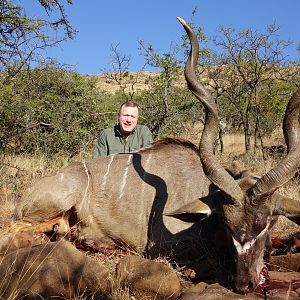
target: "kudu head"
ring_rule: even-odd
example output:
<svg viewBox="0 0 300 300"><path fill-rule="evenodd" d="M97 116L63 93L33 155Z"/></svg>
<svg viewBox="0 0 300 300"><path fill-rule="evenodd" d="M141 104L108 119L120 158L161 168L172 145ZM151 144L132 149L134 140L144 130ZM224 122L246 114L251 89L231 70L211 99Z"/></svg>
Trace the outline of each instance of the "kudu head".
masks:
<svg viewBox="0 0 300 300"><path fill-rule="evenodd" d="M263 260L265 245L269 238L268 233L272 223L272 216L284 215L294 221L300 222L300 201L289 199L280 195L276 190L287 181L291 179L300 165L300 133L298 124L300 101L300 87L294 94L288 104L283 123L283 128L288 150L287 156L276 166L260 178L254 177L247 177L236 180L230 175L218 161L214 155L213 147L217 137L219 121L216 103L208 92L197 79L195 71L199 54L199 47L197 37L189 25L182 18L177 18L183 26L190 40L191 46L190 54L185 67L185 76L189 89L205 108L205 124L200 141L199 150L202 165L206 175L220 192L208 196L212 198L212 203L216 202L216 194L222 193L222 197L218 197L217 201L221 203L224 225L231 238L234 251L235 270L234 274L234 284L237 291L241 293L246 293L253 290L258 286L264 284L266 273ZM211 205L206 204L198 198L196 201L173 214L191 213L210 214L217 210Z"/></svg>

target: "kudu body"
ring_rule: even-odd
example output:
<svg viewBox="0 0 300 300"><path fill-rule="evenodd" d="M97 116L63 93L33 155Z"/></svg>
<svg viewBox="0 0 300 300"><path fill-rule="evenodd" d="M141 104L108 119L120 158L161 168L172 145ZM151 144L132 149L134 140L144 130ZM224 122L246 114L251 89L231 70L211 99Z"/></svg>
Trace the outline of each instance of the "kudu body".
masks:
<svg viewBox="0 0 300 300"><path fill-rule="evenodd" d="M24 222L34 224L71 212L76 212L77 235L79 239L97 242L108 246L125 245L139 252L148 252L154 255L168 251L180 241L191 239L201 239L201 232L202 221L197 221L197 216L207 216L205 223L209 221L216 214L221 221L234 250L235 269L234 274L234 283L238 292L246 293L264 282L264 271L263 256L273 215L281 214L299 222L300 202L295 200L285 198L275 192L279 187L291 178L300 164L300 147L298 121L300 98L300 89L293 95L287 108L284 123L284 130L289 152L285 159L259 179L251 177L247 177L236 180L220 165L213 153L213 146L217 136L218 118L216 103L198 81L195 74L199 48L196 36L184 20L178 18L185 29L191 41L191 52L185 68L185 76L190 90L205 107L206 115L205 125L201 138L199 149L189 142L172 139L166 139L155 143L150 147L131 154L117 154L80 163L74 163L55 175L43 178L25 192L18 209L20 217ZM191 220L195 223L184 222Z"/></svg>

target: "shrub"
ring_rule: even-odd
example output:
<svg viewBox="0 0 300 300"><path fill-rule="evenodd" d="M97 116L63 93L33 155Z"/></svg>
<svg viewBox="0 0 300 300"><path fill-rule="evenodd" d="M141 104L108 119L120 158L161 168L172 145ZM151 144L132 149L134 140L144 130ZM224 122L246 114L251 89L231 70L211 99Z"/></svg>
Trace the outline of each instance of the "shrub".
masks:
<svg viewBox="0 0 300 300"><path fill-rule="evenodd" d="M89 148L95 137L98 130L110 123L116 114L106 113L107 109L111 109L113 98L104 93L100 93L96 87L96 82L94 78L80 75L76 73L50 66L46 67L39 67L27 72L20 73L14 80L8 83L1 83L0 96L2 100L0 106L1 115L0 148L2 152L26 153L30 154L40 152L47 154L66 152L72 156L79 152Z"/></svg>

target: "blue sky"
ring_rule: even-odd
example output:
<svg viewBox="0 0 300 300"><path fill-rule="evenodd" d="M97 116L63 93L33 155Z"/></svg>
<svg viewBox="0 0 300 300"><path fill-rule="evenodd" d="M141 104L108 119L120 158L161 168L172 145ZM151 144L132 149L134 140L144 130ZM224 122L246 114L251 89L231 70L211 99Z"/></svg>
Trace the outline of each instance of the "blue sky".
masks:
<svg viewBox="0 0 300 300"><path fill-rule="evenodd" d="M111 46L119 44L118 51L131 57L130 71L139 71L145 62L145 58L138 53L138 40L143 40L150 43L161 53L167 52L172 41L179 41L179 37L183 34L183 30L176 16L189 20L195 7L197 7L197 13L194 19L194 23L201 27L205 35L210 36L216 35L219 26L232 27L238 29L250 28L265 33L268 25L274 22L280 26L279 39L292 39L295 43L289 50L289 55L294 59L299 59L296 48L300 41L300 26L299 22L300 0L289 0L283 1L275 0L170 0L147 0L73 0L73 5L66 7L66 13L73 26L79 31L75 40L63 43L61 46L43 53L43 55L57 58L59 62L72 65L81 74L94 74L101 73L101 70L110 68ZM22 6L26 2L26 10L29 15L30 10L34 11L36 1L28 0L19 2Z"/></svg>

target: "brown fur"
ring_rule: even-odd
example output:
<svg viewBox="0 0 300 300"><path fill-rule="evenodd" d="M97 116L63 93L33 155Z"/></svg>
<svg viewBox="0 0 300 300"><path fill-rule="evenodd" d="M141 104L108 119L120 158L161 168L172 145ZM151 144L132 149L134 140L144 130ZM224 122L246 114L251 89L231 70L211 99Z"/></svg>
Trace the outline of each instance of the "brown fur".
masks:
<svg viewBox="0 0 300 300"><path fill-rule="evenodd" d="M166 137L164 138L156 141L149 147L152 149L156 150L160 149L164 145L177 145L182 146L182 147L191 149L197 153L199 156L199 149L195 144L190 141L184 139L178 138ZM140 152L147 151L149 148L146 148L142 150Z"/></svg>
<svg viewBox="0 0 300 300"><path fill-rule="evenodd" d="M79 251L69 242L62 241L54 243L50 243L29 248L24 248L1 257L0 272L2 275L0 281L0 299L36 299L40 298L45 299L52 299L53 296L58 296L64 299L72 299L79 295L93 295L96 299L100 299L100 296L110 291L111 285L111 281L113 274L100 262L88 257L83 253Z"/></svg>

